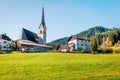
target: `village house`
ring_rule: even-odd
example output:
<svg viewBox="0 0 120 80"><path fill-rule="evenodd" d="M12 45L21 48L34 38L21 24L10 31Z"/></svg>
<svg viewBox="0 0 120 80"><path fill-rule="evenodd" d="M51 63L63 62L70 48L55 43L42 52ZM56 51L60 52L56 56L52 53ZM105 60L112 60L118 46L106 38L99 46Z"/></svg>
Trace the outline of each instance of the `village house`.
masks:
<svg viewBox="0 0 120 80"><path fill-rule="evenodd" d="M85 38L80 38L73 36L71 36L68 40L67 44L65 45L61 45L61 44L57 47L57 51L62 52L71 52L78 51L82 51L82 50L86 52L89 52L90 48L90 40L86 38L84 39Z"/></svg>
<svg viewBox="0 0 120 80"><path fill-rule="evenodd" d="M68 39L68 47L70 51L70 52L77 51L86 50L84 51L89 51L90 47L90 40L86 38L84 39L85 38L80 38L72 36Z"/></svg>
<svg viewBox="0 0 120 80"><path fill-rule="evenodd" d="M9 45L12 40L13 39L11 39L5 34L0 34L0 50L12 50L9 46Z"/></svg>
<svg viewBox="0 0 120 80"><path fill-rule="evenodd" d="M57 51L60 52L68 52L69 50L68 51L68 47L69 46L65 45L60 44L59 46L58 44Z"/></svg>

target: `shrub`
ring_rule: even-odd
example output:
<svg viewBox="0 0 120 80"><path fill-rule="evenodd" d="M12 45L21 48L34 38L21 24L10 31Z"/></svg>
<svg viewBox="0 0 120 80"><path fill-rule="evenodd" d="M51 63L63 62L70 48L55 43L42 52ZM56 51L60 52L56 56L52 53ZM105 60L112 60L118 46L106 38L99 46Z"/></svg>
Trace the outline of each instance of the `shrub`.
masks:
<svg viewBox="0 0 120 80"><path fill-rule="evenodd" d="M88 48L80 48L74 52L81 53L90 53L90 49Z"/></svg>
<svg viewBox="0 0 120 80"><path fill-rule="evenodd" d="M114 48L114 53L120 53L120 47L116 47L118 48Z"/></svg>
<svg viewBox="0 0 120 80"><path fill-rule="evenodd" d="M113 53L113 49L111 48L99 48L98 51L98 53Z"/></svg>
<svg viewBox="0 0 120 80"><path fill-rule="evenodd" d="M98 53L102 53L102 48L98 48Z"/></svg>

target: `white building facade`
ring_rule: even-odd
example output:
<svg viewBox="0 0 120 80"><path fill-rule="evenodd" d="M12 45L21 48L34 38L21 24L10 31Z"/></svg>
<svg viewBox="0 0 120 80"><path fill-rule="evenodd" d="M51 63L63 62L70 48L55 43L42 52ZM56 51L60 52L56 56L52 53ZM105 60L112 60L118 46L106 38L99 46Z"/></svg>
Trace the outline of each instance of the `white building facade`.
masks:
<svg viewBox="0 0 120 80"><path fill-rule="evenodd" d="M11 40L8 36L5 35L7 34L0 34L0 49L3 50L12 50L9 48L9 44Z"/></svg>
<svg viewBox="0 0 120 80"><path fill-rule="evenodd" d="M78 50L76 51L80 51L83 50L83 49L88 51L90 48L90 40L88 39L79 38L75 37L71 36L73 37L70 37L68 41L68 45L70 52Z"/></svg>

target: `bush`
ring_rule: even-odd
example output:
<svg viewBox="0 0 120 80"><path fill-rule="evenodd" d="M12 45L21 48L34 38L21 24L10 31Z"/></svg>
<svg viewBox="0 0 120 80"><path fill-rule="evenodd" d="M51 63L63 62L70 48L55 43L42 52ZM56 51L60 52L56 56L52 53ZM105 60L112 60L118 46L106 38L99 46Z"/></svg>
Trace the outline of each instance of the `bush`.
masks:
<svg viewBox="0 0 120 80"><path fill-rule="evenodd" d="M13 52L10 50L0 50L0 54L4 54L11 53Z"/></svg>
<svg viewBox="0 0 120 80"><path fill-rule="evenodd" d="M98 53L102 53L102 48L98 48L97 52L98 50Z"/></svg>
<svg viewBox="0 0 120 80"><path fill-rule="evenodd" d="M113 49L111 48L99 48L98 51L98 53L113 53Z"/></svg>
<svg viewBox="0 0 120 80"><path fill-rule="evenodd" d="M78 53L90 53L90 49L83 48L80 48L74 52Z"/></svg>
<svg viewBox="0 0 120 80"><path fill-rule="evenodd" d="M120 47L116 47L118 48L114 48L114 53L120 53Z"/></svg>

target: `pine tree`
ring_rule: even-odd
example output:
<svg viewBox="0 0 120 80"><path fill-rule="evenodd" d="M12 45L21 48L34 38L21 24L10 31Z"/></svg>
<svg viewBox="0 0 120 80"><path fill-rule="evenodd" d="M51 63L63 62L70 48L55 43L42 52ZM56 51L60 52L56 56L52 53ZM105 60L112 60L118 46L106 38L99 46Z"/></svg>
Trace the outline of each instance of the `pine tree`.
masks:
<svg viewBox="0 0 120 80"><path fill-rule="evenodd" d="M97 43L98 41L98 45L99 47L102 43L102 34L97 34L96 37Z"/></svg>
<svg viewBox="0 0 120 80"><path fill-rule="evenodd" d="M98 43L95 37L91 37L90 42L90 48L92 53L96 53L98 47Z"/></svg>

